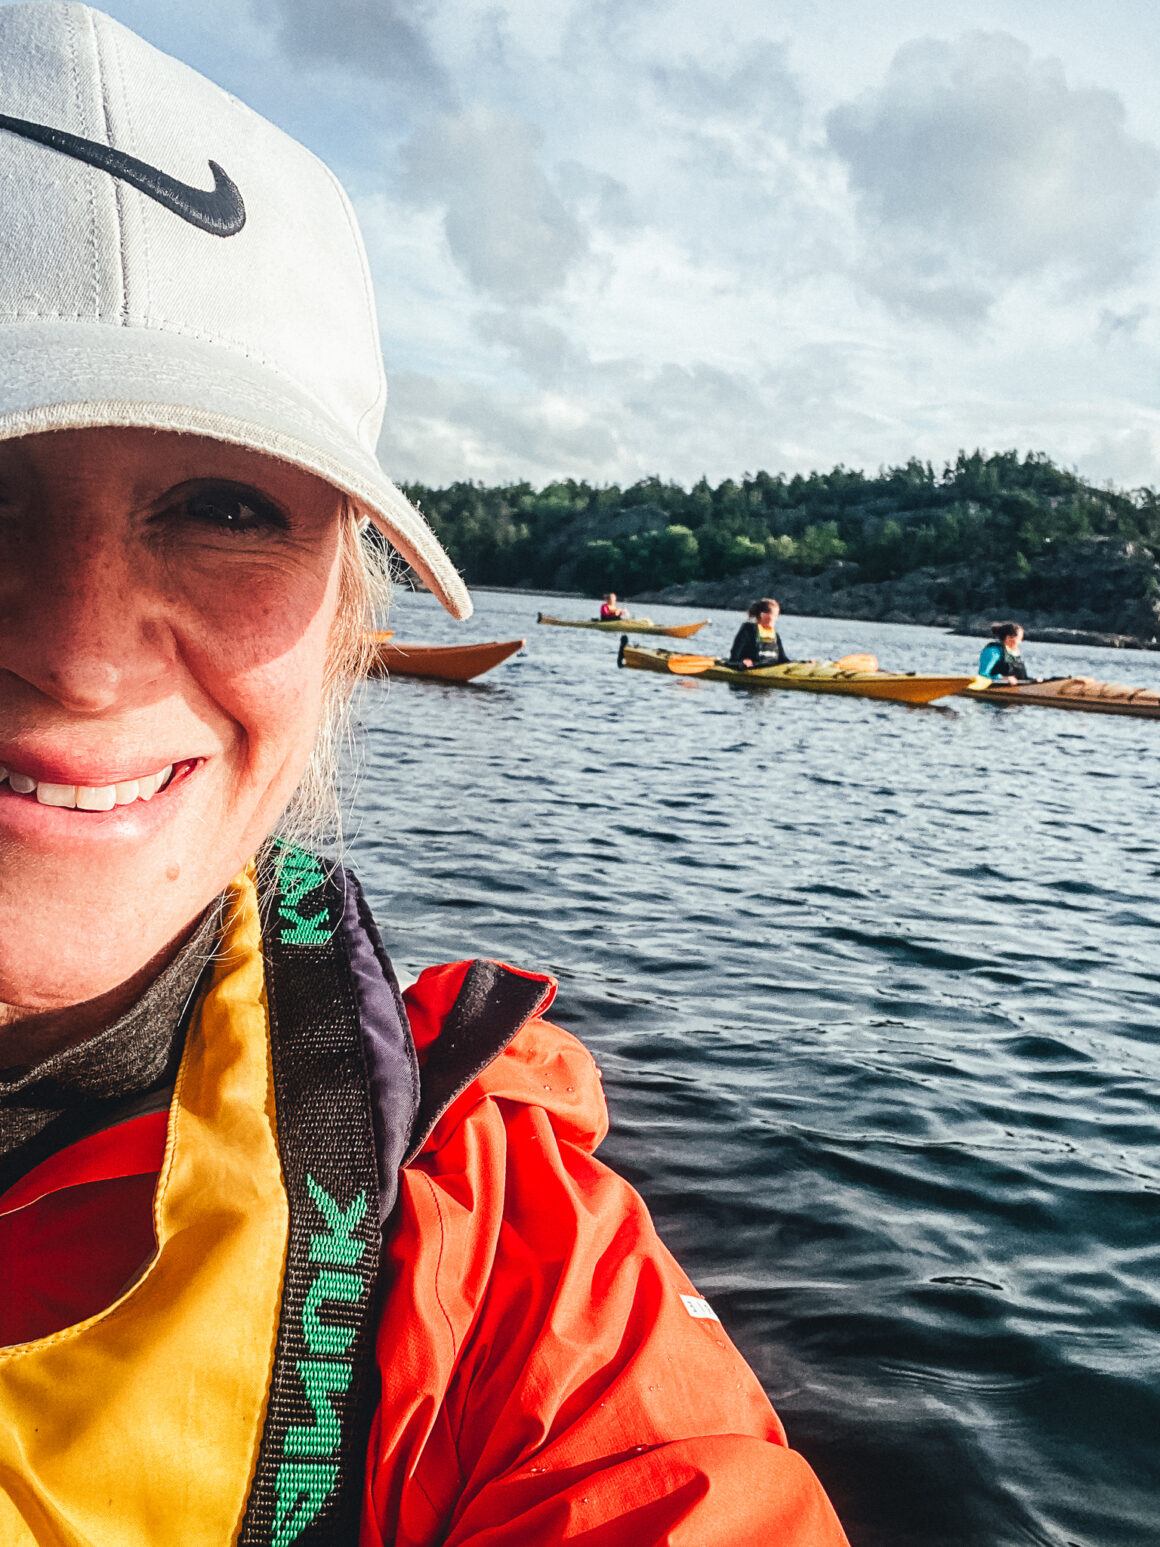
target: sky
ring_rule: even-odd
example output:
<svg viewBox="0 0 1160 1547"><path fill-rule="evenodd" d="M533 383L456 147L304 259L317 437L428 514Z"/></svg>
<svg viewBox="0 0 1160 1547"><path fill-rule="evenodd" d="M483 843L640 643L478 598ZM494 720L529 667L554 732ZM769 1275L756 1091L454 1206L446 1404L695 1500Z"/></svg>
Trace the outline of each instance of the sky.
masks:
<svg viewBox="0 0 1160 1547"><path fill-rule="evenodd" d="M845 466L872 471L917 457L939 466L962 449L1041 451L1099 483L1160 484L1160 33L1142 0L974 0L938 5L906 0L265 0L105 0L107 12L229 89L317 152L347 185L361 222L374 276L391 397L379 457L394 478L435 484L567 478L624 483L653 474L680 482Z"/></svg>

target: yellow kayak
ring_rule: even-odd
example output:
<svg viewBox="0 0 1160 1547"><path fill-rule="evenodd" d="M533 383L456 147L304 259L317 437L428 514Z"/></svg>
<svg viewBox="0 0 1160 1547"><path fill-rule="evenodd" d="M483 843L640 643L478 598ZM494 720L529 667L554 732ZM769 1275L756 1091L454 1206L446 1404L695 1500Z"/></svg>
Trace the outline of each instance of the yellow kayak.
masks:
<svg viewBox="0 0 1160 1547"><path fill-rule="evenodd" d="M705 657L689 657L663 649L630 645L622 641L618 663L626 668L684 675L691 675L753 687L759 687L865 697L921 704L962 692L972 679L961 675L956 677L850 669L836 663L793 662L777 666L744 669Z"/></svg>
<svg viewBox="0 0 1160 1547"><path fill-rule="evenodd" d="M1160 691L1103 682L1089 677L1060 678L1040 683L1029 682L1011 686L994 683L977 676L963 691L965 696L993 703L1030 705L1141 717L1160 718Z"/></svg>
<svg viewBox="0 0 1160 1547"><path fill-rule="evenodd" d="M536 623L564 627L590 629L608 632L631 632L680 638L689 638L708 624L708 620L688 624L672 625L656 624L646 618L630 618L614 620L565 620L538 613Z"/></svg>

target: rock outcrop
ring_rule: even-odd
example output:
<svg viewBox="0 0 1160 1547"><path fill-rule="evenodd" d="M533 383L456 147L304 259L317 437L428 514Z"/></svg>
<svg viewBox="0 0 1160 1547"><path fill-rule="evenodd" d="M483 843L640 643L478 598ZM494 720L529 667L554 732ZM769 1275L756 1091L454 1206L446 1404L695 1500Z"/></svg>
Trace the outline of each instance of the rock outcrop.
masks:
<svg viewBox="0 0 1160 1547"><path fill-rule="evenodd" d="M631 597L634 603L653 602L743 610L758 596L775 595L786 613L926 625L974 635L988 634L992 620L1011 615L1023 624L1029 640L1107 645L1160 650L1160 566L1141 545L1117 539L1096 537L1045 550L1014 573L986 561L915 569L894 580L866 581L856 564L837 560L815 575L800 575L777 565L758 565L720 581L687 583Z"/></svg>

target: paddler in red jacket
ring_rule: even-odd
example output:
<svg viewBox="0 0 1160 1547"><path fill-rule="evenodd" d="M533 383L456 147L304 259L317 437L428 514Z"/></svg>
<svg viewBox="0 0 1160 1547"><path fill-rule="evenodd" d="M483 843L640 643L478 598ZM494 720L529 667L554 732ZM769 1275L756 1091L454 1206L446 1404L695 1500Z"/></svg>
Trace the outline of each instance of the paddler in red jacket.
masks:
<svg viewBox="0 0 1160 1547"><path fill-rule="evenodd" d="M471 611L462 583L431 533L374 459L385 390L366 263L346 197L323 166L243 105L97 12L52 1L0 8L6 87L0 141L5 259L0 271L0 1167L0 1545L8 1547L204 1547L256 1543L632 1547L652 1543L827 1547L845 1540L826 1498L709 1307L659 1242L640 1197L593 1157L607 1118L589 1054L546 1020L552 980L485 960L431 969L402 997L357 882L296 843L329 813L335 721L364 664L365 627L385 581L362 527L375 524L455 617Z"/></svg>

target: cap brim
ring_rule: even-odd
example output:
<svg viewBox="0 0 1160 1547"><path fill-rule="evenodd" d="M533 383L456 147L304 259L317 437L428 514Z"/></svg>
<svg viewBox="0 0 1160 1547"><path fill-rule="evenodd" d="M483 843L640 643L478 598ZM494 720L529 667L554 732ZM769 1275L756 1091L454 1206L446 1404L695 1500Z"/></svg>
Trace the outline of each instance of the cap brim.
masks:
<svg viewBox="0 0 1160 1547"><path fill-rule="evenodd" d="M311 471L351 496L450 614L462 620L474 610L462 578L418 510L382 471L374 456L332 422L316 403L298 393L265 362L256 362L223 346L153 328L124 328L107 323L13 323L4 327L4 367L0 384L0 439L61 429L118 426L174 430L241 445Z"/></svg>

